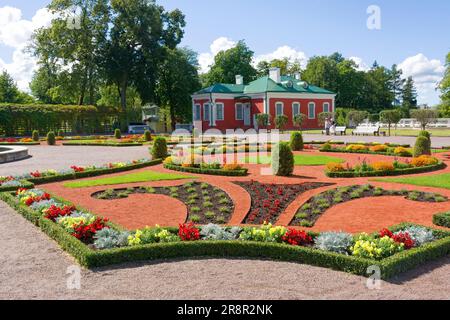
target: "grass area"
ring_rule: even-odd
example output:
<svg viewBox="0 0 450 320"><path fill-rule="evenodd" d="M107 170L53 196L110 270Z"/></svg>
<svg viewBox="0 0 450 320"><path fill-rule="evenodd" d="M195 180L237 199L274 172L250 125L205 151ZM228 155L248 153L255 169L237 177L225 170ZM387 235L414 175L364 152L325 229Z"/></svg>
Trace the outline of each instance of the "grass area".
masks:
<svg viewBox="0 0 450 320"><path fill-rule="evenodd" d="M194 178L183 175L168 173L163 173L151 171L144 171L141 172L124 175L105 178L92 180L76 181L68 182L64 184L65 187L74 188L79 188L99 186L115 185L120 184L132 183L143 182L156 181L171 180L190 179Z"/></svg>
<svg viewBox="0 0 450 320"><path fill-rule="evenodd" d="M417 137L420 131L421 130L411 129L391 129L391 136L410 136ZM430 129L426 131L428 131L435 137L449 137L450 135L450 129ZM305 131L302 133L307 134L322 134L322 129L320 130L311 130ZM347 135L351 135L353 131L353 129L348 129L347 131ZM384 131L388 132L388 128L383 128L382 131Z"/></svg>
<svg viewBox="0 0 450 320"><path fill-rule="evenodd" d="M295 165L312 166L318 166L325 165L329 163L344 163L345 161L344 159L335 157L320 155L294 155ZM247 158L247 162L255 164L269 164L273 161L270 156L252 156Z"/></svg>
<svg viewBox="0 0 450 320"><path fill-rule="evenodd" d="M385 182L393 182L397 183L414 185L419 186L434 187L441 188L450 189L450 173L445 174L426 176L414 177L394 178L374 179L374 181Z"/></svg>

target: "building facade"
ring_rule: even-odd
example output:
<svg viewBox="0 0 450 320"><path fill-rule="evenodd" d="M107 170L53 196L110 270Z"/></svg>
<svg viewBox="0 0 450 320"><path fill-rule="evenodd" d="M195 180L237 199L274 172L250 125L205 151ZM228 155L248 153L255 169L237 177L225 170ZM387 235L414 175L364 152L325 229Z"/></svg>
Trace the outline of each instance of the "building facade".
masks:
<svg viewBox="0 0 450 320"><path fill-rule="evenodd" d="M203 132L210 129L216 129L224 132L228 129L237 130L259 129L255 116L262 113L269 115L270 123L268 129L275 129L274 118L279 115L285 115L288 119L286 130L298 130L293 121L294 117L300 113L306 115L306 120L303 124L302 129L315 129L320 128L318 115L323 112L334 112L336 94L332 92L309 84L300 80L300 77L281 76L279 68L272 68L268 76L262 77L244 86L242 76L236 76L236 84L216 84L192 94L193 108L193 123L196 128L201 128Z"/></svg>

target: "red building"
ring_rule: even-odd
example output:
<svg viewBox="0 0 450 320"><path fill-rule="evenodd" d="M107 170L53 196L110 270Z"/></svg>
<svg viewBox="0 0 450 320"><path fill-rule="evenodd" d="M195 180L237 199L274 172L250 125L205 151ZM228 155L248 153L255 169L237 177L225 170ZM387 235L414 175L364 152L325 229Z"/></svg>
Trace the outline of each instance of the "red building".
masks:
<svg viewBox="0 0 450 320"><path fill-rule="evenodd" d="M236 76L236 84L216 84L192 94L193 106L193 122L195 127L205 131L209 129L217 129L224 132L228 129L257 129L256 115L262 113L269 114L270 120L269 129L274 129L274 118L278 115L286 115L288 119L287 130L296 130L293 121L294 116L300 113L306 114L306 120L303 125L302 129L315 129L320 128L318 121L318 115L323 112L333 112L335 107L335 93L309 84L300 80L300 77L281 76L279 68L272 68L269 75L258 79L244 86L242 76Z"/></svg>

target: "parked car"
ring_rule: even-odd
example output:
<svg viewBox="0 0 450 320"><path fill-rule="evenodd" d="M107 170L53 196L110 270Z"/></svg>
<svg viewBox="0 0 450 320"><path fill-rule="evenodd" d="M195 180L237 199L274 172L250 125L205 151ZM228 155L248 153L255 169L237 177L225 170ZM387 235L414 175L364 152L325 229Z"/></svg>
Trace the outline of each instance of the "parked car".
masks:
<svg viewBox="0 0 450 320"><path fill-rule="evenodd" d="M140 123L131 123L130 125L129 123L128 132L130 134L144 134L146 130L150 131L152 134L154 133L152 129L147 125Z"/></svg>

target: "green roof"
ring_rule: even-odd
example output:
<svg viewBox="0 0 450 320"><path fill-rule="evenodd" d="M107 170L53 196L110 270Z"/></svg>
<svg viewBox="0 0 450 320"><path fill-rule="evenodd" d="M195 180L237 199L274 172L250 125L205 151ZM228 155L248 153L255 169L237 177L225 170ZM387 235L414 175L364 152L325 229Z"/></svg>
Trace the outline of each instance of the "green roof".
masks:
<svg viewBox="0 0 450 320"><path fill-rule="evenodd" d="M200 90L194 94L222 93L229 94L244 94L244 95L270 92L289 93L300 93L323 94L334 94L334 92L321 88L312 85L304 86L305 82L301 81L289 76L281 76L281 83L277 83L268 76L264 76L246 85L226 84L216 84L210 87Z"/></svg>

